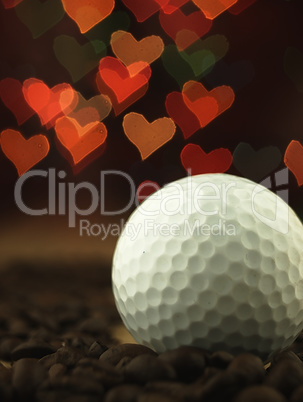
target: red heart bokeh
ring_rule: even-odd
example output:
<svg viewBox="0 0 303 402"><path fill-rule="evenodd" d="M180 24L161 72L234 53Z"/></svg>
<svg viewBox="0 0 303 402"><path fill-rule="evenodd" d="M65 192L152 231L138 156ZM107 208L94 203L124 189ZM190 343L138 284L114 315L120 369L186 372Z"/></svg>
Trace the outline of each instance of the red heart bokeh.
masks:
<svg viewBox="0 0 303 402"><path fill-rule="evenodd" d="M120 113L145 94L148 88L148 84L151 74L151 67L145 62L134 63L128 67L124 66L122 62L116 58L107 56L100 60L99 68L99 72L97 76L97 84L98 88L101 93L109 96L110 98L116 115Z"/></svg>
<svg viewBox="0 0 303 402"><path fill-rule="evenodd" d="M195 11L188 15L186 15L179 9L178 9L170 14L166 14L163 10L159 13L159 20L161 25L163 29L175 42L179 50L181 51L185 49L208 32L212 26L212 21L206 18L204 14L199 10Z"/></svg>
<svg viewBox="0 0 303 402"><path fill-rule="evenodd" d="M47 137L41 134L36 135L26 140L19 131L14 130L10 129L5 129L7 130L2 131L0 138L1 138L1 146L2 150L6 156L15 166L18 172L19 176L23 175L26 172L39 162L46 157L50 149L49 144Z"/></svg>
<svg viewBox="0 0 303 402"><path fill-rule="evenodd" d="M299 141L292 140L288 146L285 152L284 158L284 162L288 169L293 173L296 178L297 182L299 186L302 186L303 182L303 147Z"/></svg>
<svg viewBox="0 0 303 402"><path fill-rule="evenodd" d="M193 175L209 173L223 173L227 171L230 167L232 163L232 156L231 152L227 149L223 148L216 149L210 152L211 153L206 153L199 145L193 144L187 144L182 150L180 155L181 161L183 166L189 174Z"/></svg>
<svg viewBox="0 0 303 402"><path fill-rule="evenodd" d="M137 191L136 193L138 202L141 203L148 197L155 192L160 189L160 185L156 182L149 180L145 180L138 186Z"/></svg>
<svg viewBox="0 0 303 402"><path fill-rule="evenodd" d="M167 95L165 104L167 112L169 115L175 122L181 130L185 139L189 138L191 136L198 131L201 127L200 122L196 115L187 107L184 101L182 93L178 92L172 92Z"/></svg>
<svg viewBox="0 0 303 402"><path fill-rule="evenodd" d="M24 97L29 106L38 114L42 125L46 125L49 128L53 127L57 119L62 116L71 112L77 103L77 99L75 97L76 93L73 89L70 84L63 83L57 85L51 89L42 81L35 78L31 78L24 81L23 86L23 91Z"/></svg>
<svg viewBox="0 0 303 402"><path fill-rule="evenodd" d="M33 109L29 106L24 97L22 90L23 86L21 82L13 78L6 78L0 81L0 97L7 108L14 114L17 121L18 125L22 125L26 121L32 116L34 115Z"/></svg>
<svg viewBox="0 0 303 402"><path fill-rule="evenodd" d="M220 115L232 105L234 101L235 97L234 92L231 87L225 85L212 89L214 90L209 91L205 88L201 82L189 81L183 85L182 93L184 98L184 101L187 106L200 120L199 116L204 113L200 106L201 102L203 98L211 97L216 101L218 108L217 113L215 117ZM214 112L214 107L212 109Z"/></svg>

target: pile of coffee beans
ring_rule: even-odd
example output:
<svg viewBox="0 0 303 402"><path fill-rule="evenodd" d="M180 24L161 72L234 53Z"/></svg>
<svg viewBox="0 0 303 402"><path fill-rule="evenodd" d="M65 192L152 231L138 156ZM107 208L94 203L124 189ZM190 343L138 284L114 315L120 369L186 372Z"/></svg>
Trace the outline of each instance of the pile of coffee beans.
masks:
<svg viewBox="0 0 303 402"><path fill-rule="evenodd" d="M18 264L0 272L0 401L63 402L201 402L231 401L238 402L299 402L303 401L303 334L285 351L275 354L266 367L258 356L248 353L235 356L220 350L213 353L194 347L182 347L158 355L147 347L133 343L121 343L112 337L112 328L121 322L115 307L110 286L110 270L96 265L73 267L37 267Z"/></svg>

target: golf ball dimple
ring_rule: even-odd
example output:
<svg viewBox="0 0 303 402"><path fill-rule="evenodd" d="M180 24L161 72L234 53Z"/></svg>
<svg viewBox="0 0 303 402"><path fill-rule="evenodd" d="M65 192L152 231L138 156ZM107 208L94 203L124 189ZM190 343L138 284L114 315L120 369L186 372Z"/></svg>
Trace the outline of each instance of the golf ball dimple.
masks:
<svg viewBox="0 0 303 402"><path fill-rule="evenodd" d="M254 353L265 359L275 350L284 348L291 344L303 327L303 259L302 248L303 230L301 222L294 212L282 199L266 188L249 180L226 174L205 174L185 178L169 184L147 198L131 215L117 243L114 255L112 272L113 290L117 308L126 327L138 342L161 352L183 345L197 346L212 351L222 349L235 354L246 351Z"/></svg>

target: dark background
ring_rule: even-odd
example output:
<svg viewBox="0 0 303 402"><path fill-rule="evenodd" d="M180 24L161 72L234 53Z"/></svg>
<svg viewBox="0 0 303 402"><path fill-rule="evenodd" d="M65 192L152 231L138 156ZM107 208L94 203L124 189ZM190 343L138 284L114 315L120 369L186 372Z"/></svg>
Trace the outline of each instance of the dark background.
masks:
<svg viewBox="0 0 303 402"><path fill-rule="evenodd" d="M147 179L157 181L160 185L187 175L180 161L180 152L187 143L198 144L207 152L220 147L228 148L232 154L240 142L248 143L257 150L269 146L277 146L282 153L282 162L275 170L282 169L284 152L291 140L303 141L303 97L292 80L285 73L283 65L286 49L293 46L303 53L303 17L301 1L271 0L259 0L238 15L233 15L227 11L216 18L211 29L205 37L215 34L224 34L229 42L229 51L222 61L229 65L241 61L248 61L253 69L253 78L239 89L236 83L240 73L216 66L206 77L200 80L209 90L216 86L225 84L234 87L236 97L232 107L186 141L178 127L174 138L142 162L138 150L125 136L122 126L123 117L130 112L142 113L150 121L168 114L165 109L165 96L172 91L181 91L177 83L165 70L160 58L151 65L152 73L147 94L116 117L113 112L103 121L109 131L105 153L76 175L67 161L58 151L54 140L55 134L54 129L45 130L36 114L19 128L13 115L0 100L0 131L7 128L19 129L26 139L41 132L49 138L51 148L48 156L34 167L40 169L54 168L68 172L66 180L76 183L88 181L99 187L100 171L110 169L121 170L131 175L137 185ZM22 80L33 77L43 80L50 87L63 82L68 82L87 99L99 93L95 81L97 68L74 84L67 70L57 61L53 49L53 42L57 35L65 34L73 37L80 43L85 44L90 39L106 40L118 28L107 25L105 30L94 28L86 35L81 34L75 22L66 15L58 24L36 39L32 37L30 30L20 21L14 9L5 9L0 1L0 78L12 77ZM18 176L14 166L0 150L0 210L2 226L1 246L7 250L9 242L15 242L13 249L18 255L18 248L31 241L33 253L45 245L51 249L51 242L61 242L59 233L65 232L65 241L71 235L73 246L65 249L72 253L76 246L78 254L83 241L73 229L66 230L67 217L25 217L15 206L13 191ZM129 30L137 40L152 34L161 36L166 46L175 42L161 28L157 13L142 23L137 23L135 16L118 0L113 12L124 11L129 19ZM129 196L127 183L117 178L109 181L106 190L106 202L117 207L124 205ZM34 179L26 189L26 197L31 200L33 206L44 206L48 196L46 180ZM289 174L289 204L303 217L302 191L299 187L294 176ZM97 250L104 249L110 259L115 240L102 243L88 238ZM180 8L187 14L197 9L192 2ZM110 219L117 221L122 217L106 218L97 215L98 222ZM240 175L242 174L232 165L228 173ZM109 45L106 54L114 56ZM83 195L83 206L88 202Z"/></svg>

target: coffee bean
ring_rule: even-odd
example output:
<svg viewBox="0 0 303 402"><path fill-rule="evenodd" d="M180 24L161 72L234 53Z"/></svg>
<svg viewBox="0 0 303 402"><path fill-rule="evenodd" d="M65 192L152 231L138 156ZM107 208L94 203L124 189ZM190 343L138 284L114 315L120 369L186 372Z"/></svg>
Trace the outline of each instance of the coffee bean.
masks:
<svg viewBox="0 0 303 402"><path fill-rule="evenodd" d="M65 376L53 378L51 385L53 389L54 388L59 389L63 389L72 393L79 394L95 395L102 396L104 392L104 389L101 383L92 378L85 377L76 375L70 376L65 375Z"/></svg>
<svg viewBox="0 0 303 402"><path fill-rule="evenodd" d="M206 402L220 401L224 396L224 401L231 401L236 394L245 386L244 376L239 371L227 370L217 374L204 384L200 385L199 389L196 394L197 399Z"/></svg>
<svg viewBox="0 0 303 402"><path fill-rule="evenodd" d="M99 358L103 352L104 353L108 348L108 347L102 343L98 341L96 341L92 343L88 351L87 356L99 359Z"/></svg>
<svg viewBox="0 0 303 402"><path fill-rule="evenodd" d="M166 395L161 394L157 393L145 393L140 395L139 395L136 401L139 402L177 402L181 401L177 396L177 398Z"/></svg>
<svg viewBox="0 0 303 402"><path fill-rule="evenodd" d="M205 352L201 349L194 347L184 346L179 347L179 348L162 353L158 358L168 363L173 366L176 371L179 380L185 382L190 382L195 381L198 377L202 376L204 370L206 365L206 361Z"/></svg>
<svg viewBox="0 0 303 402"><path fill-rule="evenodd" d="M39 362L40 364L48 370L55 364L57 363L57 357L56 353L52 353L54 354L47 355L40 359Z"/></svg>
<svg viewBox="0 0 303 402"><path fill-rule="evenodd" d="M237 396L233 402L286 402L285 397L279 392L273 388L263 385L253 385L255 386L250 386L241 391Z"/></svg>
<svg viewBox="0 0 303 402"><path fill-rule="evenodd" d="M223 369L227 368L234 358L235 357L231 354L225 351L217 351L212 354L209 359L209 363L210 365L218 368Z"/></svg>
<svg viewBox="0 0 303 402"><path fill-rule="evenodd" d="M202 376L197 379L196 382L198 384L204 384L212 378L218 374L223 372L223 370L216 367L208 366L210 367L206 367L204 371Z"/></svg>
<svg viewBox="0 0 303 402"><path fill-rule="evenodd" d="M144 388L137 385L123 384L125 385L119 385L109 390L106 394L104 400L104 402L137 402L138 395L143 392Z"/></svg>
<svg viewBox="0 0 303 402"><path fill-rule="evenodd" d="M36 339L31 339L18 345L11 353L11 357L14 361L18 360L22 358L34 358L39 359L47 355L54 353L56 350L51 346L42 340Z"/></svg>
<svg viewBox="0 0 303 402"><path fill-rule="evenodd" d="M66 373L67 369L68 368L64 365L60 363L58 363L51 366L48 372L49 374L50 379L62 376Z"/></svg>
<svg viewBox="0 0 303 402"><path fill-rule="evenodd" d="M275 388L288 397L290 396L296 387L300 386L303 382L303 364L291 359L283 359L279 361L279 362L272 366L266 379L265 380L264 384Z"/></svg>
<svg viewBox="0 0 303 402"><path fill-rule="evenodd" d="M101 319L97 318L89 318L84 321L83 321L78 325L78 329L83 332L84 332L97 336L101 335L105 333L106 333L106 324Z"/></svg>
<svg viewBox="0 0 303 402"><path fill-rule="evenodd" d="M57 306L56 316L56 320L59 324L62 327L74 324L76 324L87 315L87 310L86 306L82 303L81 302L69 301Z"/></svg>
<svg viewBox="0 0 303 402"><path fill-rule="evenodd" d="M65 390L51 390L47 391L38 391L36 398L37 402L100 402L100 398L99 396L89 395L78 395Z"/></svg>
<svg viewBox="0 0 303 402"><path fill-rule="evenodd" d="M15 318L11 320L9 324L9 334L18 337L22 338L26 338L29 333L31 329L29 325L25 320L19 318Z"/></svg>
<svg viewBox="0 0 303 402"><path fill-rule="evenodd" d="M84 355L79 349L71 347L64 346L64 347L59 348L55 354L56 356L55 363L60 363L68 367L72 367L76 365L77 363Z"/></svg>
<svg viewBox="0 0 303 402"><path fill-rule="evenodd" d="M303 384L299 386L298 386L291 395L290 402L302 402L303 400Z"/></svg>
<svg viewBox="0 0 303 402"><path fill-rule="evenodd" d="M146 393L156 394L164 395L173 398L176 400L188 401L193 402L198 401L197 397L197 393L196 391L200 390L193 384L187 384L179 382L173 381L154 381L146 384L145 389Z"/></svg>
<svg viewBox="0 0 303 402"><path fill-rule="evenodd" d="M144 384L150 381L163 380L175 380L177 377L175 369L171 365L165 361L160 359L155 356L149 355L140 355L135 357L125 366L124 371L126 381L133 382L140 384Z"/></svg>
<svg viewBox="0 0 303 402"><path fill-rule="evenodd" d="M83 351L88 352L89 347L90 347L95 340L95 339L92 335L83 333L84 332L76 331L71 331L64 333L62 336L64 343L65 346L68 346L80 349Z"/></svg>
<svg viewBox="0 0 303 402"><path fill-rule="evenodd" d="M12 374L12 370L4 366L0 363L0 384L5 383L9 383L11 382Z"/></svg>
<svg viewBox="0 0 303 402"><path fill-rule="evenodd" d="M122 371L113 366L96 359L92 358L82 358L78 363L76 368L72 372L73 374L90 377L93 377L101 383L102 383L105 389L113 387L123 383L124 379L124 375Z"/></svg>
<svg viewBox="0 0 303 402"><path fill-rule="evenodd" d="M227 369L229 371L237 371L241 373L245 378L246 384L254 384L261 383L264 379L266 374L262 360L258 357L250 353L242 353L235 357L229 365Z"/></svg>
<svg viewBox="0 0 303 402"><path fill-rule="evenodd" d="M157 354L151 349L145 346L136 344L125 343L121 345L111 347L100 356L99 360L112 365L117 365L122 358L126 356L131 357L135 357L139 355L146 354L152 355L156 356Z"/></svg>
<svg viewBox="0 0 303 402"><path fill-rule="evenodd" d="M126 365L130 363L130 362L133 358L129 356L124 356L126 357L123 357L115 367L118 369L124 368Z"/></svg>
<svg viewBox="0 0 303 402"><path fill-rule="evenodd" d="M301 361L299 357L293 351L289 350L285 350L285 351L274 353L271 358L271 366L273 366L280 361L283 360L287 359L288 360L292 360L298 363L301 363Z"/></svg>
<svg viewBox="0 0 303 402"><path fill-rule="evenodd" d="M26 358L18 360L14 363L13 367L13 371L12 384L17 394L22 398L31 397L35 394L36 389L43 380L47 378L47 372L45 368L39 364L37 359Z"/></svg>
<svg viewBox="0 0 303 402"><path fill-rule="evenodd" d="M14 400L14 391L12 386L10 383L0 382L0 398L1 402L9 402Z"/></svg>
<svg viewBox="0 0 303 402"><path fill-rule="evenodd" d="M303 343L303 331L301 331L296 338L294 342L295 343Z"/></svg>
<svg viewBox="0 0 303 402"><path fill-rule="evenodd" d="M6 361L10 361L11 359L11 354L14 349L20 344L22 343L22 340L19 338L12 336L8 336L10 337L3 337L3 338L0 344L0 358Z"/></svg>

